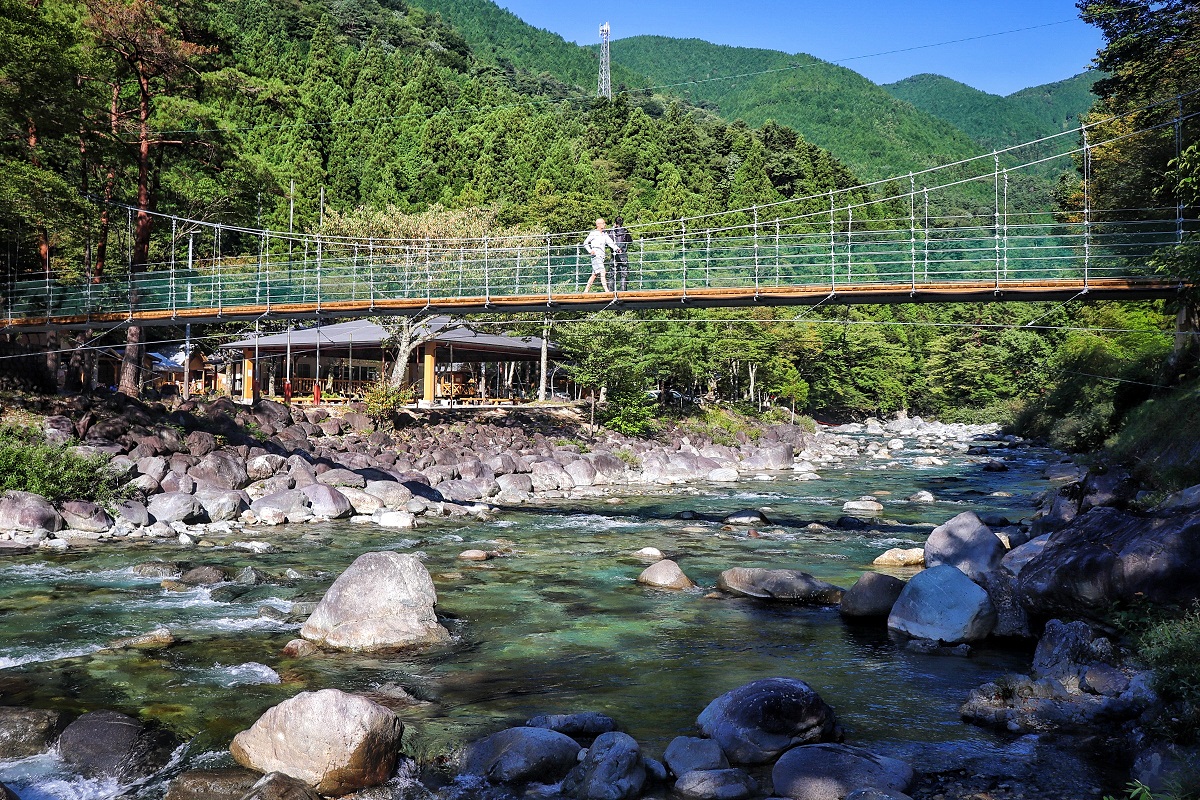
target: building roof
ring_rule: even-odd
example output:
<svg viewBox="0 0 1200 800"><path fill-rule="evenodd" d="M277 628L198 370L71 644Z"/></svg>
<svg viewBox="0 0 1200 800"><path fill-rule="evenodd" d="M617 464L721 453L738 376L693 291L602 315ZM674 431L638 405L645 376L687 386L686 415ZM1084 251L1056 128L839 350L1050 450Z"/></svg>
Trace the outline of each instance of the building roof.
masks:
<svg viewBox="0 0 1200 800"><path fill-rule="evenodd" d="M540 353L542 341L537 337L520 337L479 332L447 316L434 316L417 323L417 335L425 337L430 329L436 333L434 339L439 347L454 347L466 351L478 351L528 357ZM382 346L390 336L384 327L371 320L354 320L345 322L290 331L290 344L292 348L311 349L319 342L322 347L336 348L353 346L374 347ZM242 340L223 345L222 349L248 349L256 346L260 349L283 349L289 345L289 333L281 333ZM558 355L558 348L550 342L549 350L552 355Z"/></svg>

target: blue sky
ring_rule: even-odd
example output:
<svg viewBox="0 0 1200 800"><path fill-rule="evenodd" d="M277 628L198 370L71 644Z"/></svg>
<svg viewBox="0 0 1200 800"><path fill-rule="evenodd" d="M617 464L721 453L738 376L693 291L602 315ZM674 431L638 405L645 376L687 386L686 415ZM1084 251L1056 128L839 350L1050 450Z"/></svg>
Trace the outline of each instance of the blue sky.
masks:
<svg viewBox="0 0 1200 800"><path fill-rule="evenodd" d="M614 38L645 34L704 39L715 43L806 53L853 68L879 84L926 72L940 73L988 92L1003 94L1069 77L1086 69L1102 40L1094 28L1080 21L1073 0L1012 0L1002 3L973 0L923 0L917 3L888 0L612 0L592 5L558 0L497 0L503 6L530 23L582 44L596 43L599 23L610 21ZM972 41L867 58L854 57L1043 25L1047 27Z"/></svg>

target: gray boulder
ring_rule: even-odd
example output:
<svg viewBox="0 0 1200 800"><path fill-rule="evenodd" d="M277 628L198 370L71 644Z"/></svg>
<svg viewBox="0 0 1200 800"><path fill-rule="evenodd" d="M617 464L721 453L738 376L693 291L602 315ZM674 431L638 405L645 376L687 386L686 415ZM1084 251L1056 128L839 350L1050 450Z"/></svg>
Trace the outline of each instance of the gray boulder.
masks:
<svg viewBox="0 0 1200 800"><path fill-rule="evenodd" d="M243 492L208 486L198 487L194 496L202 505L210 522L225 521L236 519L249 507Z"/></svg>
<svg viewBox="0 0 1200 800"><path fill-rule="evenodd" d="M991 635L1001 637L1015 637L1028 638L1032 636L1028 617L1017 596L1016 577L1006 569L1002 568L982 574L978 582L986 592L996 611L997 619Z"/></svg>
<svg viewBox="0 0 1200 800"><path fill-rule="evenodd" d="M260 515L267 510L277 511L285 515L308 508L309 504L308 496L301 490L292 489L272 493L252 502L250 506L251 510Z"/></svg>
<svg viewBox="0 0 1200 800"><path fill-rule="evenodd" d="M714 740L695 737L681 736L671 740L664 753L664 761L672 773L678 776L694 771L709 771L726 769L730 766L727 759L719 744Z"/></svg>
<svg viewBox="0 0 1200 800"><path fill-rule="evenodd" d="M680 590L691 588L695 585L683 572L676 562L668 559L663 559L648 567L638 576L637 582L654 587Z"/></svg>
<svg viewBox="0 0 1200 800"><path fill-rule="evenodd" d="M223 450L207 453L199 463L188 470L188 476L199 483L205 483L228 489L241 489L251 481L242 460L234 454Z"/></svg>
<svg viewBox="0 0 1200 800"><path fill-rule="evenodd" d="M194 456L205 456L217 449L218 444L216 438L213 434L203 431L193 431L186 436L185 445L189 453Z"/></svg>
<svg viewBox="0 0 1200 800"><path fill-rule="evenodd" d="M335 796L382 783L390 777L396 765L404 726L394 712L364 697L332 689L313 692L303 692L269 709L248 729L237 734L230 746L230 752L240 765L263 772L282 772L300 780L322 794Z"/></svg>
<svg viewBox="0 0 1200 800"><path fill-rule="evenodd" d="M1080 621L1065 623L1055 618L1047 622L1035 651L1031 674L1035 679L1050 678L1066 683L1079 678L1088 666L1096 660L1093 645L1095 634L1087 623Z"/></svg>
<svg viewBox="0 0 1200 800"><path fill-rule="evenodd" d="M1011 549L1004 557L1001 562L1001 568L1018 577L1026 565L1039 555L1044 549L1050 538L1050 534L1043 535L1028 541Z"/></svg>
<svg viewBox="0 0 1200 800"><path fill-rule="evenodd" d="M56 711L7 706L0 706L0 760L20 759L41 754L50 750L64 722L62 713Z"/></svg>
<svg viewBox="0 0 1200 800"><path fill-rule="evenodd" d="M757 568L731 568L719 574L717 588L739 595L757 598L807 604L832 605L840 602L845 591L841 588L816 578L809 574L798 570L772 570Z"/></svg>
<svg viewBox="0 0 1200 800"><path fill-rule="evenodd" d="M263 454L251 458L247 461L246 470L250 479L254 481L266 480L275 476L283 467L286 463L286 459L281 456L273 454Z"/></svg>
<svg viewBox="0 0 1200 800"><path fill-rule="evenodd" d="M177 522L190 523L204 521L206 514L205 509L199 500L191 494L180 492L172 492L153 496L149 501L148 510L156 521L166 523Z"/></svg>
<svg viewBox="0 0 1200 800"><path fill-rule="evenodd" d="M562 784L563 792L580 800L628 800L639 796L648 776L639 745L632 737L620 732L614 731L599 735L579 764L568 773Z"/></svg>
<svg viewBox="0 0 1200 800"><path fill-rule="evenodd" d="M769 520L764 513L756 509L746 509L737 511L726 516L722 521L724 524L735 525L767 525L771 524Z"/></svg>
<svg viewBox="0 0 1200 800"><path fill-rule="evenodd" d="M920 572L907 582L888 618L888 627L912 637L954 644L980 640L990 634L996 622L996 611L986 592L954 566L940 565Z"/></svg>
<svg viewBox="0 0 1200 800"><path fill-rule="evenodd" d="M717 742L732 764L757 764L769 762L780 753L797 745L840 740L842 733L833 711L807 683L787 678L767 678L743 685L713 700L696 719L703 734Z"/></svg>
<svg viewBox="0 0 1200 800"><path fill-rule="evenodd" d="M26 531L43 530L54 532L63 529L63 519L48 501L40 495L23 491L9 490L0 499L0 531Z"/></svg>
<svg viewBox="0 0 1200 800"><path fill-rule="evenodd" d="M359 557L335 580L301 630L302 638L340 650L359 651L385 650L409 646L447 643L450 634L437 622L434 612L437 600L433 583L426 568L415 556L391 552L370 552Z"/></svg>
<svg viewBox="0 0 1200 800"><path fill-rule="evenodd" d="M946 565L955 567L967 575L973 580L977 580L982 574L998 568L1006 550L1002 542L973 512L967 511L958 515L932 531L924 547L925 562L927 567Z"/></svg>
<svg viewBox="0 0 1200 800"><path fill-rule="evenodd" d="M81 500L71 500L61 504L60 511L67 528L93 532L105 532L111 529L114 523L113 519L105 510L95 503Z"/></svg>
<svg viewBox="0 0 1200 800"><path fill-rule="evenodd" d="M574 714L543 715L531 718L526 722L526 726L550 729L574 738L591 740L602 734L616 730L616 723L612 718L604 714L596 712L583 712Z"/></svg>
<svg viewBox="0 0 1200 800"><path fill-rule="evenodd" d="M495 479L501 493L514 494L527 494L533 492L533 484L530 475L523 473L498 474Z"/></svg>
<svg viewBox="0 0 1200 800"><path fill-rule="evenodd" d="M577 742L564 734L549 729L534 727L522 727L503 730L467 745L460 771L464 774L482 777L494 783L522 784L533 781L551 783L560 780L576 765L581 748Z"/></svg>
<svg viewBox="0 0 1200 800"><path fill-rule="evenodd" d="M904 588L905 582L892 576L874 572L866 572L843 594L839 608L840 614L845 617L858 618L887 617Z"/></svg>
<svg viewBox="0 0 1200 800"><path fill-rule="evenodd" d="M891 790L871 788L857 790L846 796L846 800L913 800L908 794L895 790Z"/></svg>
<svg viewBox="0 0 1200 800"><path fill-rule="evenodd" d="M364 491L382 500L386 508L401 509L414 497L412 491L402 483L395 481L368 481Z"/></svg>
<svg viewBox="0 0 1200 800"><path fill-rule="evenodd" d="M310 509L315 516L324 517L330 519L337 519L350 516L353 512L353 507L348 499L343 494L333 487L318 483L303 487L300 491L308 498Z"/></svg>
<svg viewBox="0 0 1200 800"><path fill-rule="evenodd" d="M366 482L365 476L347 469L335 468L322 473L317 476L317 481L328 486L338 487L365 488Z"/></svg>
<svg viewBox="0 0 1200 800"><path fill-rule="evenodd" d="M903 761L874 754L860 748L837 744L812 744L791 749L781 757L772 770L772 778L775 794L795 800L841 800L854 791L864 788L905 791L912 785L914 775L911 767Z"/></svg>
<svg viewBox="0 0 1200 800"><path fill-rule="evenodd" d="M145 526L150 524L150 516L145 504L135 500L125 500L118 503L116 509L118 516L126 522L136 526Z"/></svg>
<svg viewBox="0 0 1200 800"><path fill-rule="evenodd" d="M1173 513L1193 511L1200 509L1200 485L1195 485L1171 494L1155 509L1162 513Z"/></svg>
<svg viewBox="0 0 1200 800"><path fill-rule="evenodd" d="M321 800L322 796L306 783L282 772L271 772L259 779L240 800Z"/></svg>
<svg viewBox="0 0 1200 800"><path fill-rule="evenodd" d="M104 710L85 714L68 725L58 740L59 753L67 764L85 776L114 778L121 782L128 782L150 776L166 765L180 741L167 731L114 711Z"/></svg>
<svg viewBox="0 0 1200 800"><path fill-rule="evenodd" d="M1141 603L1187 606L1200 597L1200 583L1195 577L1200 558L1200 513L1148 518L1112 508L1095 508L1051 536L1041 553L1022 568L1017 585L1021 602L1032 617L1078 616L1093 617L1104 615L1115 603Z"/></svg>
<svg viewBox="0 0 1200 800"><path fill-rule="evenodd" d="M679 777L674 786L674 793L690 800L745 800L755 795L758 790L758 783L749 775L738 767L712 770L697 770L688 772Z"/></svg>
<svg viewBox="0 0 1200 800"><path fill-rule="evenodd" d="M258 773L241 768L226 768L222 769L205 769L185 771L172 780L163 800L227 800L227 798L240 798L250 791L260 777Z"/></svg>

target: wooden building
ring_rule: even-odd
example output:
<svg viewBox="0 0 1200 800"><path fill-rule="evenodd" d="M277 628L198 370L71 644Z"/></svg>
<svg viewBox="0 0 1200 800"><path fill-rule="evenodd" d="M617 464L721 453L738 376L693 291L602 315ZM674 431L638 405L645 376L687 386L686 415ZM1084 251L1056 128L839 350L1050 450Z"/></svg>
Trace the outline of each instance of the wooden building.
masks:
<svg viewBox="0 0 1200 800"><path fill-rule="evenodd" d="M395 368L396 348L389 343L386 329L371 320L355 320L246 339L221 346L227 356L242 356L235 366L231 394L249 403L262 394L295 399L352 399L361 396L369 386L392 374ZM517 401L536 391L542 339L481 332L449 317L439 316L422 320L414 330L414 338L422 341L404 369L404 383L415 387L423 405ZM547 342L548 358L558 358L558 348Z"/></svg>

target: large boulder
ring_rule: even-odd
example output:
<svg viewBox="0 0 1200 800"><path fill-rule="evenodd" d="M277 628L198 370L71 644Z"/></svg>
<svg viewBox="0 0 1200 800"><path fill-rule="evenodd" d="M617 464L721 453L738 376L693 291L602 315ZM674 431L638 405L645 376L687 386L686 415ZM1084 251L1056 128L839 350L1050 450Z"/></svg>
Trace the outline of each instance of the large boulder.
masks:
<svg viewBox="0 0 1200 800"><path fill-rule="evenodd" d="M180 743L176 737L161 728L143 723L135 718L113 711L104 710L84 714L65 728L58 741L59 754L67 764L86 776L114 778L121 782L128 782L150 776L165 766Z"/></svg>
<svg viewBox="0 0 1200 800"><path fill-rule="evenodd" d="M682 774L673 787L674 793L689 800L745 800L755 795L758 790L758 783L743 770L736 768L727 768L712 770L695 770Z"/></svg>
<svg viewBox="0 0 1200 800"><path fill-rule="evenodd" d="M564 734L544 728L524 727L503 730L467 745L461 768L461 773L482 777L494 783L512 783L519 784L534 781L553 783L564 777L577 762L581 748L577 742Z"/></svg>
<svg viewBox="0 0 1200 800"><path fill-rule="evenodd" d="M713 700L699 715L697 723L703 733L718 743L733 764L756 764L768 762L784 751L797 745L840 740L841 732L833 711L807 683L790 678L767 678L743 685Z"/></svg>
<svg viewBox="0 0 1200 800"><path fill-rule="evenodd" d="M394 712L366 698L332 688L314 692L303 692L269 709L248 729L237 734L229 748L233 756L241 765L263 772L281 772L303 781L323 795L338 796L387 781L395 767L404 727Z"/></svg>
<svg viewBox="0 0 1200 800"><path fill-rule="evenodd" d="M49 710L7 706L0 706L0 760L19 759L44 753L51 748L62 726L63 718L60 712Z"/></svg>
<svg viewBox="0 0 1200 800"><path fill-rule="evenodd" d="M860 618L887 617L904 588L905 582L892 576L874 572L866 572L843 595L839 607L839 611L843 617Z"/></svg>
<svg viewBox="0 0 1200 800"><path fill-rule="evenodd" d="M80 500L71 500L61 504L60 511L67 528L92 532L105 532L112 528L114 521L110 515L100 506L92 502Z"/></svg>
<svg viewBox="0 0 1200 800"><path fill-rule="evenodd" d="M359 557L335 580L301 630L301 637L339 650L362 651L385 650L408 646L446 643L451 636L437 621L433 611L437 601L434 585L427 570L416 556L391 552L370 552Z"/></svg>
<svg viewBox="0 0 1200 800"><path fill-rule="evenodd" d="M772 770L772 778L775 794L794 800L841 800L854 791L865 788L904 791L912 785L914 774L912 768L903 761L874 754L860 748L837 744L812 744L791 749L781 757Z"/></svg>
<svg viewBox="0 0 1200 800"><path fill-rule="evenodd" d="M281 513L285 515L308 509L309 503L308 496L300 490L292 489L275 492L251 502L250 509L257 514L261 515L265 512L272 511Z"/></svg>
<svg viewBox="0 0 1200 800"><path fill-rule="evenodd" d="M638 576L637 581L643 584L659 588L676 589L685 589L692 588L695 584L689 579L675 561L667 559L663 559L648 567Z"/></svg>
<svg viewBox="0 0 1200 800"><path fill-rule="evenodd" d="M931 532L924 549L925 563L927 567L946 565L955 567L975 581L985 573L998 568L1001 560L1007 551L1003 543L973 512L967 511L956 516Z"/></svg>
<svg viewBox="0 0 1200 800"><path fill-rule="evenodd" d="M1043 619L1054 616L1101 616L1118 603L1143 603L1187 606L1200 597L1200 582L1194 578L1200 562L1200 512L1167 517L1145 517L1108 507L1091 510L1052 535L1041 552L1024 566L1019 575L1018 594L1029 615Z"/></svg>
<svg viewBox="0 0 1200 800"><path fill-rule="evenodd" d="M719 744L713 740L695 737L681 736L671 740L664 753L664 762L674 775L681 776L689 772L719 770L729 768L729 763Z"/></svg>
<svg viewBox="0 0 1200 800"><path fill-rule="evenodd" d="M250 791L260 777L258 773L242 768L227 768L191 770L185 771L172 780L163 800L228 800L228 798L240 798Z"/></svg>
<svg viewBox="0 0 1200 800"><path fill-rule="evenodd" d="M365 488L366 492L382 500L386 508L401 509L414 497L412 491L402 483L395 481L368 481Z"/></svg>
<svg viewBox="0 0 1200 800"><path fill-rule="evenodd" d="M578 740L590 740L602 734L616 730L616 723L610 716L597 712L582 712L573 714L562 714L540 715L527 720L526 726L544 728L559 732Z"/></svg>
<svg viewBox="0 0 1200 800"><path fill-rule="evenodd" d="M227 489L240 489L247 485L250 481L244 462L236 455L227 451L222 450L209 453L203 457L199 463L188 470L188 476L199 483L204 483Z"/></svg>
<svg viewBox="0 0 1200 800"><path fill-rule="evenodd" d="M42 496L29 492L10 490L0 499L0 531L26 531L43 530L55 532L63 528L63 519L48 501Z"/></svg>
<svg viewBox="0 0 1200 800"><path fill-rule="evenodd" d="M202 505L209 520L214 522L232 520L236 519L249 507L242 492L210 486L203 486L196 489L195 497Z"/></svg>
<svg viewBox="0 0 1200 800"><path fill-rule="evenodd" d="M841 600L844 590L839 587L818 579L807 573L797 570L773 570L757 568L732 568L719 573L718 588L734 594L763 599L823 605L837 604Z"/></svg>
<svg viewBox="0 0 1200 800"><path fill-rule="evenodd" d="M273 772L262 776L240 800L321 800L322 796L306 783L298 779L280 772Z"/></svg>
<svg viewBox="0 0 1200 800"><path fill-rule="evenodd" d="M316 516L334 519L350 516L353 512L353 507L349 500L338 490L325 484L318 483L303 487L300 491L308 498L311 511Z"/></svg>
<svg viewBox="0 0 1200 800"><path fill-rule="evenodd" d="M888 619L889 628L913 637L953 644L981 640L991 633L996 621L996 611L986 592L957 568L946 564L924 570L908 581L892 609Z"/></svg>
<svg viewBox="0 0 1200 800"><path fill-rule="evenodd" d="M628 800L639 796L647 778L646 768L638 743L631 737L624 733L613 731L600 735L586 752L582 760L564 779L562 786L564 792L580 800Z"/></svg>
<svg viewBox="0 0 1200 800"><path fill-rule="evenodd" d="M203 521L207 515L201 501L191 494L180 492L171 492L153 496L148 503L148 511L156 521L166 523L177 522L190 523Z"/></svg>

